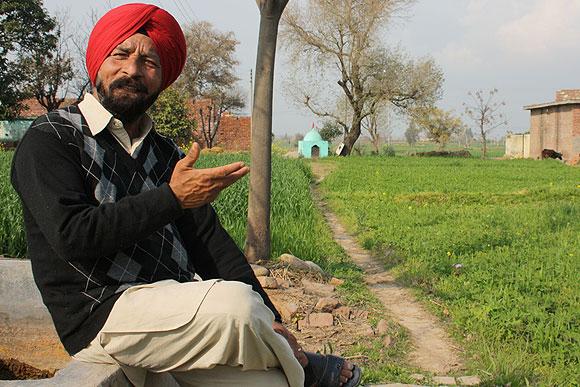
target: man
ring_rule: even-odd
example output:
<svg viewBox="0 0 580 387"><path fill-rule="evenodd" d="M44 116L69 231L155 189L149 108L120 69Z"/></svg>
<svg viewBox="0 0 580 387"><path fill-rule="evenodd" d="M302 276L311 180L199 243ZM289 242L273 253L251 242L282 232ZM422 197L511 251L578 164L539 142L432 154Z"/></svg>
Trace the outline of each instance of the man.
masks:
<svg viewBox="0 0 580 387"><path fill-rule="evenodd" d="M156 133L146 111L161 92L177 79L185 63L185 40L178 24L170 14L154 5L128 4L111 10L97 22L87 44L87 68L94 90L78 105L46 114L33 123L14 155L11 181L22 199L28 246L34 277L66 350L77 359L90 362L119 364L134 386L145 386L148 373L170 372L181 385L298 386L316 384L322 386L357 385L361 372L343 359L304 353L286 327L238 248L220 224L210 203L225 189L250 171L242 162L211 169L194 169L200 148L195 144L186 156L170 140ZM195 273L204 279L196 282Z"/></svg>

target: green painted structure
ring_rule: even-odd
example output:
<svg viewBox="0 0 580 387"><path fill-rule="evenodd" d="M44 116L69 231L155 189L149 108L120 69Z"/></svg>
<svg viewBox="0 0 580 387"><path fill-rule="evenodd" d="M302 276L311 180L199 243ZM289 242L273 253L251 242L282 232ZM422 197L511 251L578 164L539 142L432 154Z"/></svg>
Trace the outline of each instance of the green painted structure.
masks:
<svg viewBox="0 0 580 387"><path fill-rule="evenodd" d="M299 141L298 148L299 155L305 158L319 158L328 157L329 149L329 145L328 141L323 140L318 132L314 128L311 131L307 133L302 141Z"/></svg>
<svg viewBox="0 0 580 387"><path fill-rule="evenodd" d="M30 126L33 121L32 119L28 120L20 120L4 121L0 121L0 143L16 143L20 141Z"/></svg>

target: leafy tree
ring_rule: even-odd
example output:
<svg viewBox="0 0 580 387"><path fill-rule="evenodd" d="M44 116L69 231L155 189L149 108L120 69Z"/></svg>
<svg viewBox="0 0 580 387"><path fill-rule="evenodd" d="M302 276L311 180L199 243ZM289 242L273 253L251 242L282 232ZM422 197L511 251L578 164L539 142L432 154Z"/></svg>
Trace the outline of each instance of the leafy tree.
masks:
<svg viewBox="0 0 580 387"><path fill-rule="evenodd" d="M485 158L487 154L487 139L490 132L502 125L507 125L507 121L504 114L499 110L507 104L503 101L494 101L499 90L494 88L486 93L482 90L478 90L474 92L469 92L470 102L464 104L466 115L473 120L479 130L483 146L482 157Z"/></svg>
<svg viewBox="0 0 580 387"><path fill-rule="evenodd" d="M323 140L331 142L336 138L343 134L343 131L339 124L330 120L324 122L322 128L318 131Z"/></svg>
<svg viewBox="0 0 580 387"><path fill-rule="evenodd" d="M43 7L42 0L1 0L0 5L0 85L0 119L8 119L15 118L23 108L19 102L29 96L21 82L26 76L22 63L23 58L34 56L50 56L49 52L55 48L58 39L54 31L55 21Z"/></svg>
<svg viewBox="0 0 580 387"><path fill-rule="evenodd" d="M378 113L377 106L386 102L400 109L431 105L440 97L443 75L432 59L411 60L401 50L395 49L388 50L382 46L380 34L387 26L389 20L402 8L410 4L413 0L307 0L307 6L293 6L285 15L283 21L283 39L290 52L291 63L297 73L289 84L289 90L293 97L317 116L335 120L344 129L345 137L342 155L349 155L360 135L364 119ZM339 100L346 96L348 112L341 112ZM322 84L339 85L335 90L332 86L321 88Z"/></svg>
<svg viewBox="0 0 580 387"><path fill-rule="evenodd" d="M195 113L199 115L199 124L200 136L207 148L211 148L218 133L222 115L228 111L234 111L242 108L246 105L240 92L236 90L235 86L239 79L235 74L235 67L239 63L234 56L236 48L239 43L232 32L221 32L216 30L210 22L203 21L194 23L185 29L185 34L188 50L185 68L175 87L187 93L192 98L196 100L208 99L212 102L208 104L201 104L201 108Z"/></svg>
<svg viewBox="0 0 580 387"><path fill-rule="evenodd" d="M186 104L186 97L173 87L170 87L161 93L154 105L150 108L149 113L155 123L155 129L160 133L171 138L180 146L187 146L191 142L195 126L195 122L189 115L189 111Z"/></svg>
<svg viewBox="0 0 580 387"><path fill-rule="evenodd" d="M428 138L435 142L439 145L439 149L442 150L450 139L452 135L461 132L465 126L461 119L449 111L434 107L418 109L413 113L412 125L415 125L426 132Z"/></svg>

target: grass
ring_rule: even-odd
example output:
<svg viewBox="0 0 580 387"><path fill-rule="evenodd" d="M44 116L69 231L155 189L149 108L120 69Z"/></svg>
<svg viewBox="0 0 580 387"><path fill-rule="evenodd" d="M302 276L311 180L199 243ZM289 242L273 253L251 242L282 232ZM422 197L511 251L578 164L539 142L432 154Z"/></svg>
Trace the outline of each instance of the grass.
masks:
<svg viewBox="0 0 580 387"><path fill-rule="evenodd" d="M471 354L471 370L481 369L489 384L513 384L568 385L580 382L578 378L580 347L580 288L577 283L580 270L580 169L568 167L556 161L443 159L361 157L348 159L335 159L338 168L321 184L326 199L364 246L378 255L388 247L397 250L396 259L385 263L393 268L399 279L420 289L425 297L444 305L453 328ZM454 269L453 264L461 264L462 268Z"/></svg>

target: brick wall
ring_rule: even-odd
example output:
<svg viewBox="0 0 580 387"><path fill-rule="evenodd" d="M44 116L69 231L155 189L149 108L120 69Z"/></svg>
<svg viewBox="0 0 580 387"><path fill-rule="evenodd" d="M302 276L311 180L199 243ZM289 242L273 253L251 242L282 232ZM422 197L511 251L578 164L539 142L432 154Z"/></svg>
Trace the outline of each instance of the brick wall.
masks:
<svg viewBox="0 0 580 387"><path fill-rule="evenodd" d="M220 122L220 126L213 145L232 151L249 151L251 144L251 117L247 116L239 116L227 113L223 114ZM197 136L201 139L203 148L203 136L199 130L201 126L199 113L200 107L205 112L211 104L211 99L203 99L192 102L188 102L188 108L191 112L193 118L197 121L198 131Z"/></svg>
<svg viewBox="0 0 580 387"><path fill-rule="evenodd" d="M552 149L562 153L564 160L570 163L577 163L580 158L580 103L560 106L553 106L531 110L531 122L530 135L531 139L530 148L530 157L535 158L540 158L542 149Z"/></svg>
<svg viewBox="0 0 580 387"><path fill-rule="evenodd" d="M565 90L560 90L556 92L556 102L571 100L580 100L580 89L567 89Z"/></svg>
<svg viewBox="0 0 580 387"><path fill-rule="evenodd" d="M30 119L34 119L48 112L46 110L42 105L41 106L35 98L31 98L21 101L25 109L20 113L19 118ZM59 108L67 107L76 102L76 99L65 99Z"/></svg>
<svg viewBox="0 0 580 387"><path fill-rule="evenodd" d="M251 117L245 116L224 115L221 122L219 132L218 132L216 145L227 150L238 151L249 151L251 146Z"/></svg>

